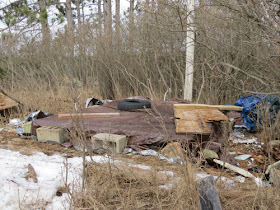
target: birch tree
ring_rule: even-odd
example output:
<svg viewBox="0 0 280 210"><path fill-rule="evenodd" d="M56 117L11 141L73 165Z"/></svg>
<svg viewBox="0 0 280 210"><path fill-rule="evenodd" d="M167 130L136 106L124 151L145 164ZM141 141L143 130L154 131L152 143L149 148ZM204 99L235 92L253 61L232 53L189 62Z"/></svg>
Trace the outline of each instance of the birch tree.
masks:
<svg viewBox="0 0 280 210"><path fill-rule="evenodd" d="M191 101L192 101L193 84L194 64L194 46L195 30L193 22L194 10L194 0L188 0L188 10L187 23L186 42L186 65L185 76L184 95L184 99Z"/></svg>

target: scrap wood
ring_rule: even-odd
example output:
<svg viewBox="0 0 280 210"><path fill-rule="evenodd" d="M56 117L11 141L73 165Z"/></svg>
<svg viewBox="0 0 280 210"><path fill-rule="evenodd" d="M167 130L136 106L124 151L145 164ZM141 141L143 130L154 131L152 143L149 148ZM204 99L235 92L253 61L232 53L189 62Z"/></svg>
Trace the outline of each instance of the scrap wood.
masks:
<svg viewBox="0 0 280 210"><path fill-rule="evenodd" d="M192 110L195 109L215 109L227 111L242 111L243 107L239 106L235 106L231 105L232 106L222 105L215 105L199 104L174 104L174 108L179 108Z"/></svg>
<svg viewBox="0 0 280 210"><path fill-rule="evenodd" d="M178 108L175 106L176 104L175 103L174 108L174 115L176 119L175 120L176 129L176 133L200 134L209 135L211 132L211 127L209 123L211 122L218 121L227 121L228 119L225 115L218 110L216 109L191 109L191 110L183 108Z"/></svg>
<svg viewBox="0 0 280 210"><path fill-rule="evenodd" d="M203 134L208 135L211 133L210 126L211 125L206 124L206 125L198 120L187 120L175 119L176 131L176 133L180 133L197 134Z"/></svg>
<svg viewBox="0 0 280 210"><path fill-rule="evenodd" d="M120 113L72 113L68 114L58 114L58 118L62 119L79 118L89 118L106 117L119 117L120 115Z"/></svg>
<svg viewBox="0 0 280 210"><path fill-rule="evenodd" d="M28 164L28 172L30 177L32 178L35 183L38 183L37 175L34 169L31 164Z"/></svg>
<svg viewBox="0 0 280 210"><path fill-rule="evenodd" d="M14 100L6 95L2 92L0 90L0 111L3 110L14 107L19 105L19 103Z"/></svg>
<svg viewBox="0 0 280 210"><path fill-rule="evenodd" d="M228 121L228 120L227 116L223 114L223 113L216 109L195 109L191 110L180 108L179 109L175 107L174 108L174 114L175 118L186 119L194 119L198 117L206 122L219 121Z"/></svg>
<svg viewBox="0 0 280 210"><path fill-rule="evenodd" d="M245 170L235 166L223 161L217 159L213 159L214 162L220 165L233 171L245 177L251 178L255 178L255 176L249 172Z"/></svg>
<svg viewBox="0 0 280 210"><path fill-rule="evenodd" d="M265 174L269 174L272 169L275 168L280 168L280 161L278 161L274 163L270 165L269 165L265 173Z"/></svg>

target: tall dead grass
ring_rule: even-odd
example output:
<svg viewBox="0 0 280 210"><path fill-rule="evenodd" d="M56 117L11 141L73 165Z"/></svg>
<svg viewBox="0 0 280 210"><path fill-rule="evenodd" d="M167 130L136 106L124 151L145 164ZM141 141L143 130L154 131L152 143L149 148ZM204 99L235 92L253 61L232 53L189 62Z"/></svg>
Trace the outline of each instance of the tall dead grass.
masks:
<svg viewBox="0 0 280 210"><path fill-rule="evenodd" d="M122 170L118 169L114 164L99 164L87 163L87 169L86 188L84 192L75 192L72 198L75 208L100 209L198 209L198 196L195 183L192 175L190 174L183 179L181 179L179 183L174 182L171 189L159 187L161 185L165 185L166 183L162 181L162 177L157 177L150 173L145 174L134 172L136 171Z"/></svg>

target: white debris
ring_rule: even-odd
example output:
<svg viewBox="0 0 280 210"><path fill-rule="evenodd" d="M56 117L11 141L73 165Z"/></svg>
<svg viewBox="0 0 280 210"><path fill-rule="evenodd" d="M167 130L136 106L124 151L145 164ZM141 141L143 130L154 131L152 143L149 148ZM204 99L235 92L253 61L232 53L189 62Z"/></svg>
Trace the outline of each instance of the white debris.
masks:
<svg viewBox="0 0 280 210"><path fill-rule="evenodd" d="M234 143L251 144L257 142L257 138L252 138L250 139L234 139L233 142Z"/></svg>
<svg viewBox="0 0 280 210"><path fill-rule="evenodd" d="M24 122L25 121L23 121L19 118L13 118L15 119L11 119L9 122L10 125L17 127L21 126Z"/></svg>
<svg viewBox="0 0 280 210"><path fill-rule="evenodd" d="M245 155L241 155L234 157L234 159L239 160L245 160L253 156L249 154L243 154Z"/></svg>
<svg viewBox="0 0 280 210"><path fill-rule="evenodd" d="M207 174L198 173L196 174L195 175L196 181L198 181L207 177L212 176L214 177L214 179L227 185L225 186L229 188L232 187L236 186L235 185L235 182L231 179L226 177L220 176L215 176Z"/></svg>

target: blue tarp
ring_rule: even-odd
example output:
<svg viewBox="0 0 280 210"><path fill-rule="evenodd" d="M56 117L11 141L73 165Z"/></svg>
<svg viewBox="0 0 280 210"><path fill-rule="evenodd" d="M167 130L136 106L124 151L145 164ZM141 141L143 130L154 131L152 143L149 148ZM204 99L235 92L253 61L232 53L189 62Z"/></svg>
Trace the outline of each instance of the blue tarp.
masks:
<svg viewBox="0 0 280 210"><path fill-rule="evenodd" d="M243 97L243 96L238 99L235 103L234 105L243 107L242 113L244 123L247 127L249 131L253 132L256 131L257 125L257 123L263 124L262 117L263 115L267 109L267 106L269 106L269 119L272 123L274 119L275 120L277 114L280 108L280 102L279 97L275 95L271 95L265 96L266 95L254 94L256 95L251 95ZM260 109L257 108L260 107Z"/></svg>

